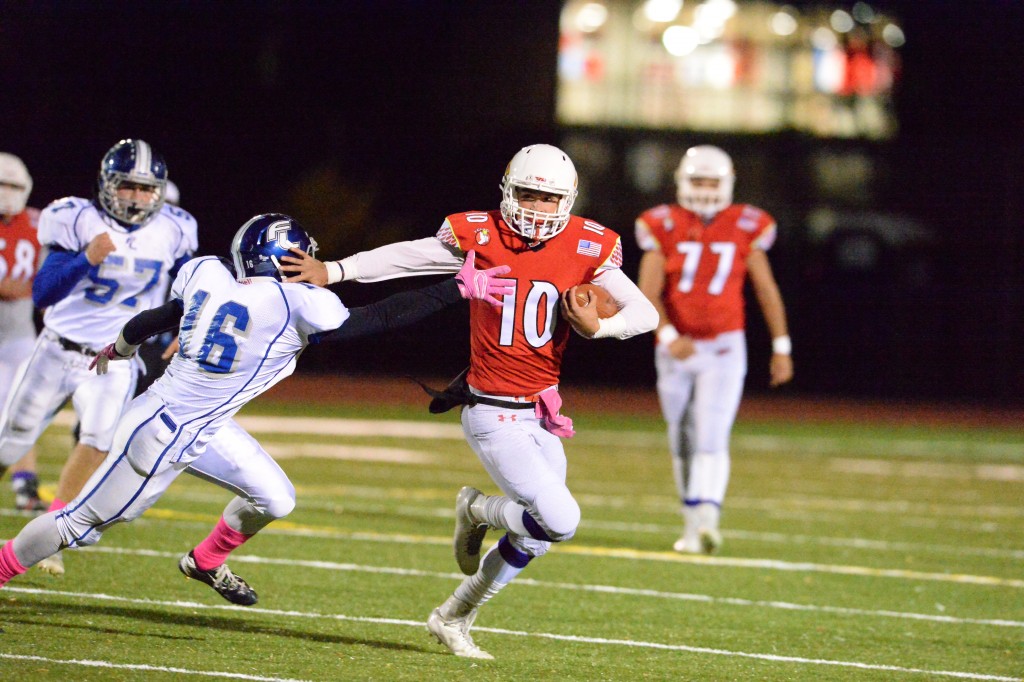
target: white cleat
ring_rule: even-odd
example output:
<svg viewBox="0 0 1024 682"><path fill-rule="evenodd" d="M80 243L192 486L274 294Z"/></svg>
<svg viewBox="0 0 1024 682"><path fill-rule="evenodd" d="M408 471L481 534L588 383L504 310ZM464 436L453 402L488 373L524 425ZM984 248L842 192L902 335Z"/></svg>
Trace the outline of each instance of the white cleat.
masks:
<svg viewBox="0 0 1024 682"><path fill-rule="evenodd" d="M723 542L722 536L719 530L712 528L703 528L699 530L699 535L701 548L704 553L710 555L715 554L720 548Z"/></svg>
<svg viewBox="0 0 1024 682"><path fill-rule="evenodd" d="M478 570L481 558L481 548L488 529L487 524L478 524L472 519L470 507L475 499L482 495L481 491L467 485L461 489L457 495L455 509L455 526L453 542L454 555L461 571L466 575L474 575Z"/></svg>
<svg viewBox="0 0 1024 682"><path fill-rule="evenodd" d="M40 561L36 565L42 572L55 576L64 576L65 569L61 550L54 554Z"/></svg>
<svg viewBox="0 0 1024 682"><path fill-rule="evenodd" d="M479 648L468 633L478 611L474 610L466 616L448 621L443 620L439 608L433 610L427 621L427 629L441 644L445 646L456 656L476 659L493 660L494 656Z"/></svg>
<svg viewBox="0 0 1024 682"><path fill-rule="evenodd" d="M699 538L686 536L684 536L679 538L673 545L673 550L680 553L689 554L698 554L702 552L702 550Z"/></svg>

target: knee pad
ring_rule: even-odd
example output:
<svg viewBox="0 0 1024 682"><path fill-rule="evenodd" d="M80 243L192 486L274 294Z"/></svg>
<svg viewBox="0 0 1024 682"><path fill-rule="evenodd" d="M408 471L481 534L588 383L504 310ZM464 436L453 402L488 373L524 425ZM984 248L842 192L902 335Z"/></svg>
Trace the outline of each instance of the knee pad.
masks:
<svg viewBox="0 0 1024 682"><path fill-rule="evenodd" d="M558 485L542 490L536 497L533 504L527 509L527 516L541 528L542 532L535 532L527 521L527 527L535 539L553 542L561 542L569 540L573 537L580 522L581 514L579 506L565 485Z"/></svg>
<svg viewBox="0 0 1024 682"><path fill-rule="evenodd" d="M285 517L292 512L296 504L294 490L290 496L282 495L267 500L264 509L264 514L274 519L280 519Z"/></svg>

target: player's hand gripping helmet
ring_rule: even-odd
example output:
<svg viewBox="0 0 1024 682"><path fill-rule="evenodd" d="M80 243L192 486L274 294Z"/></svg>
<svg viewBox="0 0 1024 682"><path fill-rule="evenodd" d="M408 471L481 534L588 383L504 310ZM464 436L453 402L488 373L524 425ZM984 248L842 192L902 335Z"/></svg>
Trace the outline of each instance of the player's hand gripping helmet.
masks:
<svg viewBox="0 0 1024 682"><path fill-rule="evenodd" d="M20 158L12 154L0 152L0 215L12 216L20 213L25 209L32 187L32 180L25 165Z"/></svg>
<svg viewBox="0 0 1024 682"><path fill-rule="evenodd" d="M231 253L238 281L255 277L271 277L280 281L282 277L280 270L280 256L288 255L291 248L298 248L314 258L317 250L317 243L298 222L286 215L273 213L254 216L236 232L232 242Z"/></svg>
<svg viewBox="0 0 1024 682"><path fill-rule="evenodd" d="M728 154L718 147L707 145L701 145L689 148L684 155L676 172L675 178L677 183L677 199L683 207L704 217L709 217L725 209L732 203L733 189L735 177L732 161ZM717 187L705 187L696 185L693 179L717 179Z"/></svg>
<svg viewBox="0 0 1024 682"><path fill-rule="evenodd" d="M168 174L166 165L162 157L153 150L148 143L138 139L124 139L113 146L102 159L98 180L98 196L100 204L109 215L119 222L130 225L143 225L159 211L164 202ZM119 198L117 191L125 182L153 188L152 198L145 201Z"/></svg>
<svg viewBox="0 0 1024 682"><path fill-rule="evenodd" d="M568 223L572 206L577 195L578 176L572 162L566 154L558 148L543 143L522 148L508 164L500 185L502 200L500 207L503 219L513 231L530 241L540 241L552 238L561 232ZM560 195L557 211L552 213L523 208L519 204L517 194L518 188L527 188Z"/></svg>

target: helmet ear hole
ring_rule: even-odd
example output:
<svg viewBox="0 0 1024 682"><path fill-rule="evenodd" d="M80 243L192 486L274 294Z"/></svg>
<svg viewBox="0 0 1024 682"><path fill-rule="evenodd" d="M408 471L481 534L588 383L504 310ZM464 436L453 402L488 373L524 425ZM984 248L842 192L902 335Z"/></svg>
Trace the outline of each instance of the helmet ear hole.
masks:
<svg viewBox="0 0 1024 682"><path fill-rule="evenodd" d="M274 213L257 215L245 223L236 233L232 241L231 254L235 269L236 279L243 280L259 277L269 277L280 281L282 277L280 269L280 259L285 255L289 255L292 248L298 248L314 258L317 250L316 242L297 221L287 215Z"/></svg>

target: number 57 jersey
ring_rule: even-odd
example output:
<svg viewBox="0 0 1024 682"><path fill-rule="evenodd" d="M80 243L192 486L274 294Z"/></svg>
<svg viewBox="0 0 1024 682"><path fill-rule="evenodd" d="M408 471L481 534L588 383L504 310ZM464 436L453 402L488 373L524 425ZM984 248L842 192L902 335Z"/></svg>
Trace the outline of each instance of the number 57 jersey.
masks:
<svg viewBox="0 0 1024 682"><path fill-rule="evenodd" d="M207 256L191 260L182 267L171 287L171 297L182 299L184 310L179 329L180 348L162 377L148 390L161 398L178 422L195 429L223 423L246 403L294 372L297 355L306 347L310 334L338 328L349 316L349 312L334 293L328 290L297 283L282 283L266 276L239 282L220 258Z"/></svg>
<svg viewBox="0 0 1024 682"><path fill-rule="evenodd" d="M189 213L179 208L166 205L145 225L129 230L112 219L93 202L83 198L69 197L52 202L41 214L38 231L39 242L53 251L83 253L94 238L104 233L108 233L116 248L97 266L93 266L63 299L48 308L44 318L45 326L61 336L88 347L98 350L115 338L123 325L136 314L164 303L169 282L176 264L190 257L197 247L197 224Z"/></svg>

